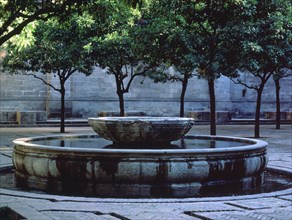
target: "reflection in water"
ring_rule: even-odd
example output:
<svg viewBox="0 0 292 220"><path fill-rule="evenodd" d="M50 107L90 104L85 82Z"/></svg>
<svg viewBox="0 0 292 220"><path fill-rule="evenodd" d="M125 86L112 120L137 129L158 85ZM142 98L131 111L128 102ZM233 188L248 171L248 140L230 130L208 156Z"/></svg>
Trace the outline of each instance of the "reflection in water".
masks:
<svg viewBox="0 0 292 220"><path fill-rule="evenodd" d="M210 186L209 190L204 190L200 191L200 195L195 195L197 196L192 195L192 191L189 191L189 197L203 197L226 196L230 196L249 195L263 193L268 193L288 189L292 187L292 182L291 177L285 174L276 171L270 170L266 170L264 176L265 180L263 185L255 188L251 189L245 187L244 189L240 188L222 186ZM15 174L12 169L5 169L0 171L0 177L1 187L6 189L15 190L20 188L16 185ZM43 192L30 190L26 188L27 189L20 189L23 191L27 191L37 193L42 193L39 195L43 195ZM86 195L89 197L95 197L95 195ZM177 193L176 196L172 196L177 198ZM107 172L111 172L108 169ZM74 195L73 193L68 195ZM116 169L115 168L110 169Z"/></svg>
<svg viewBox="0 0 292 220"><path fill-rule="evenodd" d="M186 148L185 143L185 139L183 138L181 139L180 140L181 148L184 149Z"/></svg>
<svg viewBox="0 0 292 220"><path fill-rule="evenodd" d="M85 136L81 137L76 137L72 138L68 137L44 139L34 140L31 143L49 146L61 147L76 148L88 148L103 149L101 148L110 149L197 149L220 148L225 148L243 146L250 144L251 143L245 143L237 141L218 140L214 139L191 137L193 136L186 137L177 141L173 141L171 144L163 144L158 146L153 144L145 146L137 145L138 144L132 145L120 145L114 144L110 141L109 141L97 136L91 137L93 136Z"/></svg>
<svg viewBox="0 0 292 220"><path fill-rule="evenodd" d="M216 141L214 140L210 140L210 148L216 148Z"/></svg>
<svg viewBox="0 0 292 220"><path fill-rule="evenodd" d="M161 146L153 145L127 145L115 144L111 144L104 147L102 148L107 149L180 149L182 148L178 145L170 144Z"/></svg>
<svg viewBox="0 0 292 220"><path fill-rule="evenodd" d="M61 140L60 141L60 147L65 147L65 140L63 139Z"/></svg>

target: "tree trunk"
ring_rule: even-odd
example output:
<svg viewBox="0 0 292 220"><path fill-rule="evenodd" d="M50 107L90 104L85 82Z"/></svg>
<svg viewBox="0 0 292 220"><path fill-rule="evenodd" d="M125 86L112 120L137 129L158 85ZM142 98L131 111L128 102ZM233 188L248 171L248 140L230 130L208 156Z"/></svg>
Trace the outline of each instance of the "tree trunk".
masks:
<svg viewBox="0 0 292 220"><path fill-rule="evenodd" d="M257 91L257 97L256 106L255 119L254 136L255 138L259 138L260 136L260 116L261 106L261 102L262 94L264 86L262 84Z"/></svg>
<svg viewBox="0 0 292 220"><path fill-rule="evenodd" d="M214 80L212 79L210 80L208 80L208 84L210 100L210 135L216 135L216 104L215 93L215 89Z"/></svg>
<svg viewBox="0 0 292 220"><path fill-rule="evenodd" d="M184 79L182 83L182 90L180 98L180 117L184 117L184 104L185 94L187 89L188 81L188 77L186 73L184 76Z"/></svg>
<svg viewBox="0 0 292 220"><path fill-rule="evenodd" d="M60 133L65 133L65 87L64 83L61 83L61 88L60 92L61 96L61 114L60 118L61 116L60 129Z"/></svg>
<svg viewBox="0 0 292 220"><path fill-rule="evenodd" d="M281 120L281 116L280 101L280 80L278 79L274 79L275 84L276 88L276 129L280 129Z"/></svg>
<svg viewBox="0 0 292 220"><path fill-rule="evenodd" d="M116 88L117 89L116 92L118 96L119 100L120 116L123 117L125 116L124 101L124 92L122 86L122 78L120 74L119 73L115 73Z"/></svg>
<svg viewBox="0 0 292 220"><path fill-rule="evenodd" d="M120 116L123 117L125 116L125 112L124 101L124 93L121 91L118 92L119 102L120 112Z"/></svg>

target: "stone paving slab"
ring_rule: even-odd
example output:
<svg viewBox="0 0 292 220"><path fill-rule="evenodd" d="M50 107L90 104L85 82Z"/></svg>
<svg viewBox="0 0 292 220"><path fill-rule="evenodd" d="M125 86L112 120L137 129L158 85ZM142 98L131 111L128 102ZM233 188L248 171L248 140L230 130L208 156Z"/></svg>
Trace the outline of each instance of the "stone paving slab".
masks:
<svg viewBox="0 0 292 220"><path fill-rule="evenodd" d="M46 211L42 213L53 219L66 220L64 219L73 220L113 220L117 220L119 219L111 215L105 214L106 215L100 214L98 214L90 212L83 212L61 211Z"/></svg>
<svg viewBox="0 0 292 220"><path fill-rule="evenodd" d="M252 210L258 209L271 208L281 207L290 206L292 205L292 202L288 201L279 198L275 198L271 197L273 198L263 198L257 199L241 200L233 201L227 204L232 205L239 207L243 209Z"/></svg>
<svg viewBox="0 0 292 220"><path fill-rule="evenodd" d="M231 212L213 212L195 213L191 213L191 215L200 219L208 219L229 220L283 220L287 220L292 219L291 208L291 207L287 208L280 208L276 210L267 209L258 211L251 211Z"/></svg>
<svg viewBox="0 0 292 220"><path fill-rule="evenodd" d="M3 195L4 191L7 195L9 190L1 191L0 207L11 207L11 204L23 204L23 206L13 207L18 213L22 213L30 207L31 212L36 211L52 219L80 219L80 215L85 214L83 219L104 219L101 217L114 217L112 219L174 219L281 219L286 220L291 210L291 202L285 198L290 195L277 197L271 196L266 196L266 198L248 198L248 196L233 198L229 197L215 198L219 201L213 202L208 199L204 202L194 198L190 202L185 202L178 199L169 200L166 204L164 199L156 199L156 203L147 202L135 200L133 203L131 199L118 200L120 201L115 203L115 199L110 200L106 200L95 198L93 202L85 201L82 198L77 201L68 201L72 197L64 197L67 201L55 201L48 198L40 199L27 198L19 193L19 196L13 196ZM272 210L281 210L275 217ZM55 198L52 194L50 198Z"/></svg>
<svg viewBox="0 0 292 220"><path fill-rule="evenodd" d="M12 165L11 157L9 154L9 156L6 154L0 153L0 158L1 158L0 162L0 166L2 167L5 166Z"/></svg>
<svg viewBox="0 0 292 220"><path fill-rule="evenodd" d="M171 212L181 212L186 210L199 211L199 212L204 211L236 211L241 210L241 208L220 202L199 202L183 203L178 199L171 203L165 203L162 198L159 202L153 203L144 203L142 202L130 203L126 201L119 203L115 203L113 198L111 202L104 203L100 202L99 203L93 202L84 202L78 201L80 202L54 202L57 204L53 207L50 207L50 209L67 210L90 211L96 211L108 213L113 210L124 211L128 209L132 209L146 212L150 210L167 210ZM47 208L43 208L39 210L44 210Z"/></svg>
<svg viewBox="0 0 292 220"><path fill-rule="evenodd" d="M15 196L11 196L3 195L1 192L0 201L0 206L2 207L7 206L11 203L12 204L20 200L19 199L19 198Z"/></svg>
<svg viewBox="0 0 292 220"><path fill-rule="evenodd" d="M5 206L0 205L2 206L0 207L6 207L14 211L25 219L36 220L44 220L55 219L49 217L45 214L39 211L34 208L27 204L16 202L12 202L14 203L10 203Z"/></svg>
<svg viewBox="0 0 292 220"><path fill-rule="evenodd" d="M292 203L292 194L288 194L290 195L280 196L278 196L278 198L283 199L289 201L291 201Z"/></svg>
<svg viewBox="0 0 292 220"><path fill-rule="evenodd" d="M191 216L187 215L183 213L169 212L166 208L166 210L163 209L159 210L155 210L141 211L137 210L134 212L130 209L126 210L123 211L125 212L119 212L119 214L122 218L121 219L125 218L127 219L136 220L145 219L146 215L147 217L147 219L167 220L172 219L191 220L195 219Z"/></svg>

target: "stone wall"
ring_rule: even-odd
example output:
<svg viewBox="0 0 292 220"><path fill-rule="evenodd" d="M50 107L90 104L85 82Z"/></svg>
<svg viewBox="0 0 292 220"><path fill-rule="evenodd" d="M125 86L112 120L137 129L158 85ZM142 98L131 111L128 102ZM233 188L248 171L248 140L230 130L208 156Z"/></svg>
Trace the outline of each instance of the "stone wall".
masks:
<svg viewBox="0 0 292 220"><path fill-rule="evenodd" d="M77 117L84 118L97 116L98 112L115 111L119 111L119 105L116 93L114 77L106 74L104 70L96 68L93 74L87 77L81 73L73 74L66 84L66 107L67 117ZM57 117L60 111L60 94L37 79L33 78L32 76L12 75L0 73L1 97L1 101L0 110L14 111L46 111L49 118ZM171 83L154 83L148 79L140 78L135 79L128 94L125 94L125 105L126 111L143 112L150 115L178 116L180 103L181 83L177 82ZM217 110L231 112L233 116L252 116L255 110L256 92L248 89L240 85L236 85L225 77L220 77L216 82L215 86L216 90ZM208 86L206 81L195 77L190 80L185 99L185 112L209 111L209 101ZM291 112L292 108L292 77L281 79L281 99L283 111ZM262 112L275 112L275 88L273 80L269 80L263 95L262 108ZM58 79L50 75L44 77L57 87L58 85Z"/></svg>
<svg viewBox="0 0 292 220"><path fill-rule="evenodd" d="M48 97L47 92L47 86L40 81L31 76L17 75L5 74L0 72L0 110L11 110L22 111L29 110L27 111L37 110L46 111L46 102ZM42 73L40 76L45 77Z"/></svg>
<svg viewBox="0 0 292 220"><path fill-rule="evenodd" d="M244 86L235 84L231 81L230 91L231 97L230 95L230 100L232 104L232 111L235 116L246 117L253 116L255 110L257 94L255 90L245 88ZM266 84L262 96L262 103L261 108L262 116L264 116L264 112L276 112L276 92L274 82L271 78ZM286 112L292 112L292 75L291 77L287 77L280 80L281 88L280 93L281 107L281 111Z"/></svg>
<svg viewBox="0 0 292 220"><path fill-rule="evenodd" d="M88 77L81 75L76 75L71 78L71 84L73 87L71 90L71 97L73 109L77 109L76 113L83 116L88 115L96 116L97 112L102 111L106 111L119 110L118 98L116 92L114 77L103 72L97 69L94 74ZM170 83L154 83L149 79L145 79L142 77L136 77L129 91L130 92L125 94L125 107L127 111L142 111L149 115L165 115L163 116L179 115L179 106L181 90L181 83L177 82ZM190 80L185 99L185 111L205 110L209 110L209 99L207 82L204 80L200 80L194 77ZM221 78L216 84L216 90L220 91L217 98L217 105L219 109L228 111L232 106L230 102L230 96L229 79L225 79ZM227 81L227 85L223 85Z"/></svg>

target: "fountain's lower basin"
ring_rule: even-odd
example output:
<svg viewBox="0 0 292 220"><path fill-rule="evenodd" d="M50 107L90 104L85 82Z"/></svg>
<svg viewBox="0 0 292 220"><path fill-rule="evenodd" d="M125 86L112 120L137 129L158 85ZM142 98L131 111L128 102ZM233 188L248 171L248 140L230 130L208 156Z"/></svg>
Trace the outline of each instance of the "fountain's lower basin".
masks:
<svg viewBox="0 0 292 220"><path fill-rule="evenodd" d="M189 142L193 140L208 140L211 144L215 141L226 141L234 144L227 146L197 149L188 147L183 145L169 149L128 149L111 146L92 148L85 146L70 147L50 146L36 143L43 140L71 140L99 138L95 135L85 135L63 136L59 135L33 138L25 138L14 140L15 145L13 156L13 163L15 167L16 181L18 186L31 188L53 193L110 197L182 197L199 196L200 192L222 187L232 187L242 189L257 187L263 183L263 172L267 164L266 148L267 143L262 141L250 139L218 136L187 136L183 139Z"/></svg>

